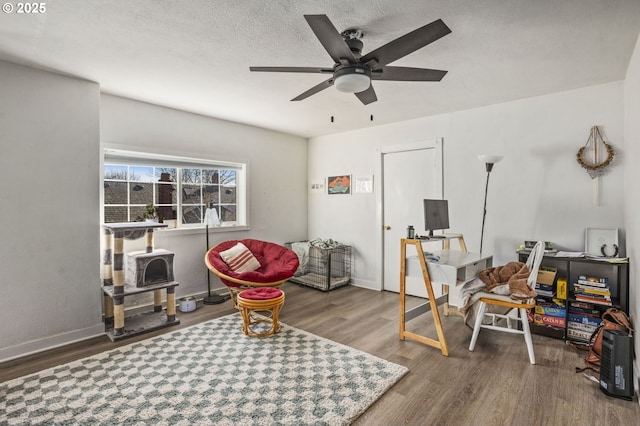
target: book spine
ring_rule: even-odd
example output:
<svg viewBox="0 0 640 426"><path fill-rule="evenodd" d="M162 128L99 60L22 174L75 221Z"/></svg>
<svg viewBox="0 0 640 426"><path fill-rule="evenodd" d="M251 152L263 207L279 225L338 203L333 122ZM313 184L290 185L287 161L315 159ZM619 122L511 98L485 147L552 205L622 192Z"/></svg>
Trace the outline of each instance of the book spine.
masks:
<svg viewBox="0 0 640 426"><path fill-rule="evenodd" d="M566 322L565 318L536 314L534 316L534 323L538 324L564 328L566 326Z"/></svg>
<svg viewBox="0 0 640 426"><path fill-rule="evenodd" d="M580 330L576 330L572 328L567 328L567 337L568 337L575 340L581 340L585 342L588 342L591 335L589 332Z"/></svg>
<svg viewBox="0 0 640 426"><path fill-rule="evenodd" d="M591 307L587 308L575 306L570 306L570 312L573 312L578 314L587 316L600 318L602 312L596 309L592 309Z"/></svg>
<svg viewBox="0 0 640 426"><path fill-rule="evenodd" d="M592 333L584 331L578 330L576 330L572 328L568 328L567 331L567 337L568 337L574 340L580 340L586 342L588 342Z"/></svg>
<svg viewBox="0 0 640 426"><path fill-rule="evenodd" d="M610 300L603 299L599 299L588 297L587 297L580 295L576 295L576 300L581 301L602 305L611 306L612 304Z"/></svg>
<svg viewBox="0 0 640 426"><path fill-rule="evenodd" d="M566 315L566 309L564 308L560 308L548 306L535 306L535 313L537 314L551 316L564 318Z"/></svg>
<svg viewBox="0 0 640 426"><path fill-rule="evenodd" d="M599 300L610 300L610 296L594 294L590 293L579 292L575 292L576 296L578 296L596 299Z"/></svg>
<svg viewBox="0 0 640 426"><path fill-rule="evenodd" d="M596 310L592 304L586 302L574 301L570 301L569 304L570 308L572 309L576 308L581 309L585 309L590 310L597 311L598 316L600 311Z"/></svg>
<svg viewBox="0 0 640 426"><path fill-rule="evenodd" d="M574 290L576 291L580 291L588 293L599 294L610 294L610 289L607 285L607 287L595 287L584 285L578 284L574 284Z"/></svg>
<svg viewBox="0 0 640 426"><path fill-rule="evenodd" d="M570 312L569 311L568 317L568 321L572 324L577 324L586 325L594 328L598 326L601 322L600 318L591 317Z"/></svg>
<svg viewBox="0 0 640 426"><path fill-rule="evenodd" d="M605 277L591 277L583 275L579 275L578 278L578 282L582 283L593 284L597 285L598 284L606 284L609 280Z"/></svg>
<svg viewBox="0 0 640 426"><path fill-rule="evenodd" d="M572 322L568 322L568 328L572 329L573 330L585 332L590 333L590 334L597 329L597 326L593 326L591 325Z"/></svg>

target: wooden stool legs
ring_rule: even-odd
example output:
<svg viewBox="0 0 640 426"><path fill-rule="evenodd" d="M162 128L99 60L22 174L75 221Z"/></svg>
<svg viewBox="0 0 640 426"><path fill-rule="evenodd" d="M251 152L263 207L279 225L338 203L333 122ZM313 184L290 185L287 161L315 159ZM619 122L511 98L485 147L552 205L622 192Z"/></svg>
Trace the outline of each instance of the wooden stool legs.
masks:
<svg viewBox="0 0 640 426"><path fill-rule="evenodd" d="M254 289L251 290L246 290L238 294L237 299L238 306L243 318L243 325L242 330L245 335L253 337L261 337L273 335L279 331L281 327L278 319L280 310L284 303L285 295L281 290L271 289L276 291L273 298L254 299ZM267 329L264 325L258 328L258 324L267 324Z"/></svg>

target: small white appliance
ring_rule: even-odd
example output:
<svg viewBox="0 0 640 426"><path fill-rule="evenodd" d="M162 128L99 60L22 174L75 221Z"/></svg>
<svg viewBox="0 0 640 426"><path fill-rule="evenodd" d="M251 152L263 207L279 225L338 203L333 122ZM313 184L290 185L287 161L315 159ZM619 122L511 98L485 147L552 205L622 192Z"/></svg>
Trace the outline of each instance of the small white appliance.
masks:
<svg viewBox="0 0 640 426"><path fill-rule="evenodd" d="M187 297L179 300L179 310L182 312L191 312L195 310L196 308L196 302L195 298L191 297Z"/></svg>

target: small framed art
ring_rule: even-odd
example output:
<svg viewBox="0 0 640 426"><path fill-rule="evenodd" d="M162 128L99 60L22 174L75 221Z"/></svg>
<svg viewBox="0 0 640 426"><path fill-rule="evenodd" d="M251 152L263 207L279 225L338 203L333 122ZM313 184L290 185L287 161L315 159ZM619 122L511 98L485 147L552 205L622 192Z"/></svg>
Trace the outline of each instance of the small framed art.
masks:
<svg viewBox="0 0 640 426"><path fill-rule="evenodd" d="M351 194L351 175L339 175L337 176L329 176L327 179L327 188L328 194Z"/></svg>

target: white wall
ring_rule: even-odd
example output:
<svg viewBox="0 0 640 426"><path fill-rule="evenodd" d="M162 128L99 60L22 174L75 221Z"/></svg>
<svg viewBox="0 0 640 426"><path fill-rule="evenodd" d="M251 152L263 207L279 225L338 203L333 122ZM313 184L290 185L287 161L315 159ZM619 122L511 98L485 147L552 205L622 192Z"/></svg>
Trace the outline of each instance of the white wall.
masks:
<svg viewBox="0 0 640 426"><path fill-rule="evenodd" d="M42 346L51 346L96 334L104 330L101 320L100 302L98 213L99 163L99 85L0 61L0 142L2 149L0 168L3 177L0 184L0 242L0 302L0 360L36 350Z"/></svg>
<svg viewBox="0 0 640 426"><path fill-rule="evenodd" d="M640 325L640 292L637 287L637 277L640 270L638 263L640 259L640 226L637 221L640 213L640 193L638 186L640 179L640 169L636 163L640 158L640 105L640 37L639 37L626 75L624 90L625 94L625 132L627 159L630 166L626 168L625 207L625 213L627 228L627 253L630 258L630 315L636 331ZM640 358L636 355L635 368L636 377L640 377ZM636 332L635 345L635 353L640 355L640 341ZM640 380L636 380L636 392L640 387Z"/></svg>
<svg viewBox="0 0 640 426"><path fill-rule="evenodd" d="M307 196L306 192L307 160L307 139L241 124L193 114L110 95L102 94L101 99L101 121L100 136L102 144L115 145L129 149L198 158L205 158L248 163L248 192L250 231L230 231L226 228L210 229L210 245L229 239L256 238L282 243L307 239ZM155 233L155 247L175 251L174 264L175 279L180 283L176 290L177 297L202 294L207 288L207 270L203 261L206 248L206 241L204 229L193 231L159 231ZM152 302L152 294L141 297L124 299L127 308ZM144 244L144 239L125 243L125 251L140 249ZM211 275L212 289L222 289L222 285L216 277Z"/></svg>
<svg viewBox="0 0 640 426"><path fill-rule="evenodd" d="M215 230L210 235L210 245L227 239L258 238L283 243L307 238L307 196L306 191L307 139L102 94L97 84L0 61L0 142L2 146L0 165L4 178L0 187L0 216L4 223L0 231L0 299L3 303L0 315L0 361L103 333L102 315L100 226L101 142L131 149L193 157L248 162L248 197L250 229L245 231ZM174 251L178 297L206 293L207 274L203 259L206 250L204 229L156 234L156 246ZM152 297L141 297L126 306L150 303ZM144 240L131 243L131 249L142 247ZM222 285L212 276L214 290Z"/></svg>
<svg viewBox="0 0 640 426"><path fill-rule="evenodd" d="M476 158L481 153L505 155L505 159L494 167L490 181L483 251L494 253L494 265L516 259L515 249L525 240L543 239L565 249L583 250L585 227L620 228L624 241L624 167L625 163L623 81L432 117L424 118L345 133L312 138L309 143L309 181L339 174L375 175L379 147L443 138L444 162L444 193L449 202L451 232L463 232L469 251L479 251L486 167ZM380 255L376 242L382 232L382 224L376 222L376 195L355 194L351 196L331 197L324 194L311 194L309 205L309 238L331 238L353 245L356 253L353 273L355 284L380 289L380 279L376 273ZM599 125L604 136L616 149L616 160L601 181L601 206L593 206L592 180L576 161L576 151L586 143L592 125ZM380 191L380 176L374 176L375 191ZM423 223L423 218L416 218L414 223Z"/></svg>

